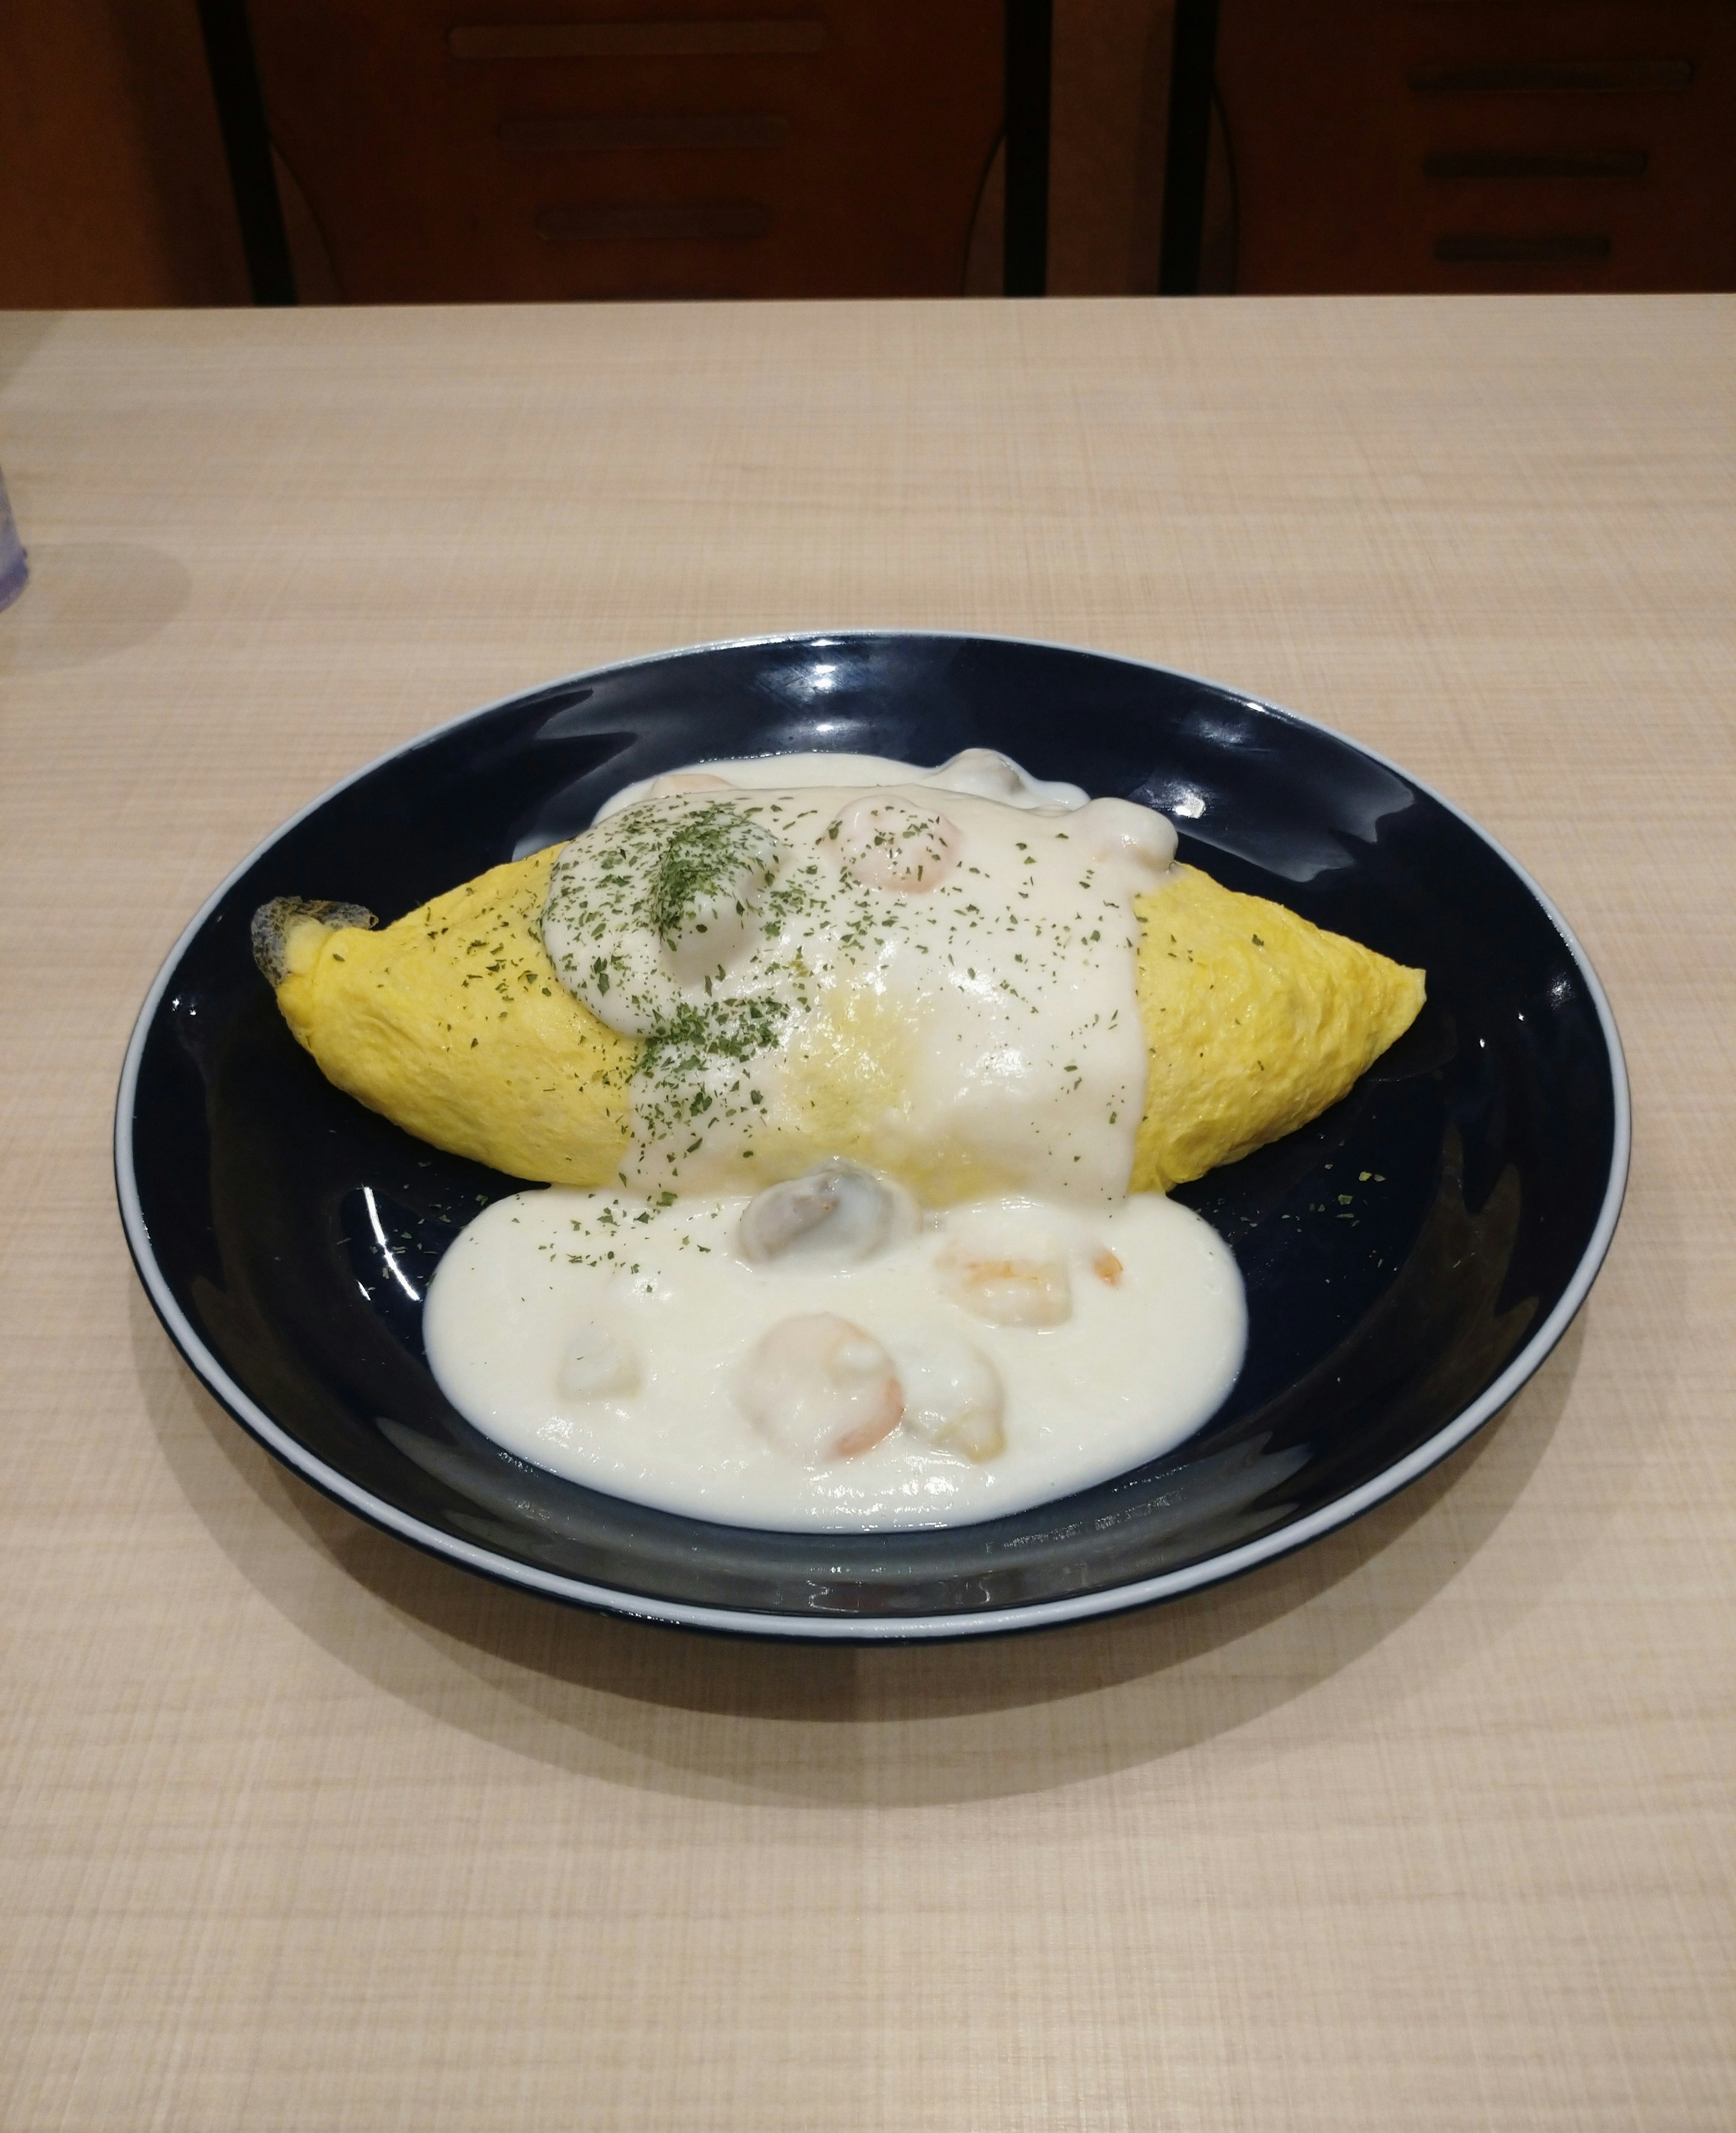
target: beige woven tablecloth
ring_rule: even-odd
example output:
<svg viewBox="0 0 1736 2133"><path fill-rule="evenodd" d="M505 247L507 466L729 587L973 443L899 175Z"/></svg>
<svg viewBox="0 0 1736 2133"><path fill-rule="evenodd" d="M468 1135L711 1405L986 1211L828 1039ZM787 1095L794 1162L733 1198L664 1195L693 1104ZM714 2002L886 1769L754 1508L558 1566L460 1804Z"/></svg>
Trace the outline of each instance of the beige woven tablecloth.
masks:
<svg viewBox="0 0 1736 2133"><path fill-rule="evenodd" d="M993 2132L1031 2128L1712 2133L1734 2122L1732 1761L1736 1759L1736 1298L1732 1298L1734 299L1536 298L142 314L0 320L0 453L36 576L0 625L0 1116L3 1115L0 2125L299 2133L354 2128ZM109 1117L124 1038L157 962L214 882L281 818L368 756L477 702L612 656L724 634L844 623L963 625L1151 655L1289 703L1392 755L1483 821L1549 888L1598 965L1626 1038L1637 1108L1633 1185L1609 1268L1571 1336L1500 1423L1397 1501L1282 1565L1134 1619L988 1646L862 1652L766 1649L627 1627L486 1585L368 1529L286 1476L224 1418L173 1355L132 1277L112 1202Z"/></svg>

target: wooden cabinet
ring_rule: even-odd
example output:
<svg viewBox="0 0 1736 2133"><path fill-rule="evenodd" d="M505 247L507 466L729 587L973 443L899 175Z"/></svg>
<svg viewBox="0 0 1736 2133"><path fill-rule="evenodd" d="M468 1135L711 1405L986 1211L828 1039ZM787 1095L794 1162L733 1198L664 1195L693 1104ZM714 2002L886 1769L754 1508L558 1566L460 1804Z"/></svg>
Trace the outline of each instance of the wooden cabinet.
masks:
<svg viewBox="0 0 1736 2133"><path fill-rule="evenodd" d="M313 272L349 301L958 294L973 224L1002 123L1002 0L612 0L608 9L541 0L251 0L258 70L285 185L301 279Z"/></svg>
<svg viewBox="0 0 1736 2133"><path fill-rule="evenodd" d="M303 302L991 294L1002 287L998 141L1003 129L1005 0L248 0L281 207ZM1736 0L1220 0L1203 216L1202 286L1221 292L1736 288ZM0 306L244 302L248 289L194 0L7 0L0 26ZM1157 289L1174 0L1055 0L1047 286L1058 294Z"/></svg>
<svg viewBox="0 0 1736 2133"><path fill-rule="evenodd" d="M1213 190L1231 218L1233 242L1215 244L1216 286L1247 292L1729 289L1736 286L1736 7L1727 0L1222 0L1215 70L1221 131Z"/></svg>

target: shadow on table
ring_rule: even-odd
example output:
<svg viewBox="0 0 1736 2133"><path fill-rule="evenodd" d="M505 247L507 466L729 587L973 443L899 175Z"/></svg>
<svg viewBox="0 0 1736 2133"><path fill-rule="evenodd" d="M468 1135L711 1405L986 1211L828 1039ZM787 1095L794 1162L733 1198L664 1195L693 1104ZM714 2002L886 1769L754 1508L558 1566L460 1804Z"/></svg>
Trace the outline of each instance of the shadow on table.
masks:
<svg viewBox="0 0 1736 2133"><path fill-rule="evenodd" d="M578 1774L712 1799L909 1807L1026 1794L1152 1760L1200 1745L1286 1704L1360 1661L1432 1603L1498 1528L1541 1460L1570 1391L1582 1346L1585 1316L1502 1417L1421 1481L1349 1527L1238 1581L1118 1619L1012 1638L900 1649L791 1648L639 1626L570 1609L473 1577L367 1526L278 1466L224 1415L171 1351L141 1296L134 1302L134 1344L156 1430L189 1500L221 1547L268 1602L349 1668L443 1721ZM1334 1698L1320 1722L1335 1729L1373 1717L1422 1683L1410 1670L1375 1668L1351 1703ZM1451 1644L1456 1659L1503 1626L1467 1611ZM1512 1588L1548 1588L1565 1561L1532 1562Z"/></svg>
<svg viewBox="0 0 1736 2133"><path fill-rule="evenodd" d="M26 512L18 527L29 556L30 582L0 623L0 680L77 667L143 644L158 634L187 605L193 580L185 566L167 552L143 543L124 542L65 542L34 539Z"/></svg>

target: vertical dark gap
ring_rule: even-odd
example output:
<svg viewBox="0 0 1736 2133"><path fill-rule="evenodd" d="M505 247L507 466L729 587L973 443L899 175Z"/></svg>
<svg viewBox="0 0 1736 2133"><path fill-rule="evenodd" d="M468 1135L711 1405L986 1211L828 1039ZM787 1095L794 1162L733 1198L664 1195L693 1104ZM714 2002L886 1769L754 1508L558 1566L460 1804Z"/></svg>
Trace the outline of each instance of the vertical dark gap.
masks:
<svg viewBox="0 0 1736 2133"><path fill-rule="evenodd" d="M1053 0L1007 0L1005 20L1005 188L1004 265L1005 293L1011 297L1046 294L1048 234L1051 79Z"/></svg>
<svg viewBox="0 0 1736 2133"><path fill-rule="evenodd" d="M253 300L259 306L294 306L297 301L292 265L272 162L272 147L245 0L199 0L198 10Z"/></svg>
<svg viewBox="0 0 1736 2133"><path fill-rule="evenodd" d="M1158 283L1160 295L1199 294L1214 62L1220 0L1176 0L1165 174Z"/></svg>

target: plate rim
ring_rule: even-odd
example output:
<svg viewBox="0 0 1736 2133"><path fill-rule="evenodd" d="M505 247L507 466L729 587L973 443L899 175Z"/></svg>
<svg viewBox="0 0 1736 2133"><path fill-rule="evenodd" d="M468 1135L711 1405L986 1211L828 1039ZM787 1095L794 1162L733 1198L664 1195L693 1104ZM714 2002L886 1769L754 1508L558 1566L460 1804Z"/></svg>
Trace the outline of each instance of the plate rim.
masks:
<svg viewBox="0 0 1736 2133"><path fill-rule="evenodd" d="M1623 1048L1607 996L1587 954L1556 906L1525 867L1466 811L1392 759L1321 721L1233 686L1157 661L1091 646L991 632L858 625L748 634L638 653L522 688L460 713L380 753L287 816L227 873L177 936L147 992L129 1037L117 1093L113 1132L114 1181L126 1243L148 1300L181 1356L233 1419L292 1471L363 1519L420 1548L502 1583L617 1616L685 1629L786 1640L858 1644L931 1642L1048 1628L1119 1614L1230 1579L1286 1555L1352 1521L1408 1485L1466 1441L1505 1406L1547 1359L1585 1302L1606 1258L1626 1194L1632 1144L1631 1095ZM185 1317L158 1267L137 1190L131 1139L142 1052L163 994L190 944L237 880L292 828L374 770L465 725L530 698L642 666L700 653L868 638L983 642L1107 659L1193 683L1324 734L1387 770L1460 821L1512 871L1557 932L1586 986L1606 1047L1612 1080L1613 1129L1609 1172L1597 1220L1568 1284L1554 1308L1491 1385L1432 1437L1376 1476L1294 1524L1192 1564L1096 1592L984 1610L888 1619L775 1613L666 1600L550 1572L426 1524L365 1489L301 1444L236 1383Z"/></svg>

